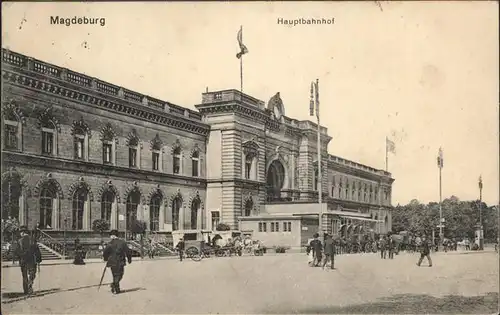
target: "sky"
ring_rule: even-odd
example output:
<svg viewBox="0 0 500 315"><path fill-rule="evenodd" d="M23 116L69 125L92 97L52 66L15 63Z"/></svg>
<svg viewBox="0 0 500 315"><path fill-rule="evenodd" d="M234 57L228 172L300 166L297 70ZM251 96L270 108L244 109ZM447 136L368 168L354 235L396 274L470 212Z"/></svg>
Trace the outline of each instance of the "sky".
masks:
<svg viewBox="0 0 500 315"><path fill-rule="evenodd" d="M483 201L492 204L499 203L499 177L498 4L494 2L458 2L332 2L272 3L268 2L206 3L195 2L173 3L2 3L2 47L97 78L157 98L190 108L201 102L201 92L240 88L240 64L235 55L238 51L237 32L243 25L243 41L250 51L243 58L243 92L267 102L278 91L283 99L286 116L301 120L309 120L309 82L319 78L321 109L321 123L333 138L329 145L329 153L380 169L386 169L386 136L395 142L397 153L388 155L388 169L395 180L393 187L393 204L404 204L415 198L422 202L439 201L439 173L436 160L439 147L443 148L442 192L444 198L454 195L463 200L479 199L478 176L483 178ZM105 25L50 25L50 16L105 18ZM277 23L280 18L287 20L315 18L334 19L334 24L291 26Z"/></svg>

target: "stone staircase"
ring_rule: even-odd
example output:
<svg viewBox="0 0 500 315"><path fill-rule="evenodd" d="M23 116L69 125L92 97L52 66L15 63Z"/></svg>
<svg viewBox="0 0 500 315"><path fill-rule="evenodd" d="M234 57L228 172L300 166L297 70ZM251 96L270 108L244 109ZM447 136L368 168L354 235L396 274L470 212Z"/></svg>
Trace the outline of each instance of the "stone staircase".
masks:
<svg viewBox="0 0 500 315"><path fill-rule="evenodd" d="M54 260L63 259L64 257L63 255L53 250L47 246L42 243L38 243L38 246L40 250L42 257L42 261L49 260Z"/></svg>

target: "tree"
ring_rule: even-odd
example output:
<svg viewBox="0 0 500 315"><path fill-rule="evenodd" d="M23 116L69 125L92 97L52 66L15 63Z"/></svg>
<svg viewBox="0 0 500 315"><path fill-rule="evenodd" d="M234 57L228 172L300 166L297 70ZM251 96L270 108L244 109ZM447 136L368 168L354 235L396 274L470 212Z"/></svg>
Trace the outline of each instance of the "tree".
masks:
<svg viewBox="0 0 500 315"><path fill-rule="evenodd" d="M445 220L444 235L447 238L463 239L465 237L474 238L474 233L480 220L479 215L481 209L485 240L492 241L496 239L498 231L498 210L494 207L489 207L484 202L480 204L479 200L473 201L462 201L454 195L449 198L444 199L441 206L442 212L442 216ZM439 203L435 202L431 202L426 205L421 203L414 199L406 205L398 205L393 210L392 221L393 231L407 230L413 233L420 234L426 234L430 237L433 230L436 231L436 237L438 237L438 226L440 221L439 208Z"/></svg>
<svg viewBox="0 0 500 315"><path fill-rule="evenodd" d="M230 230L230 226L224 223L219 223L217 227L216 228L217 231L228 231Z"/></svg>
<svg viewBox="0 0 500 315"><path fill-rule="evenodd" d="M104 232L109 230L110 229L110 225L108 221L103 219L96 219L95 221L94 219L92 226L92 230L96 232L99 232L101 237L101 244L103 240L103 234Z"/></svg>
<svg viewBox="0 0 500 315"><path fill-rule="evenodd" d="M14 240L14 235L18 232L19 228L19 223L17 219L15 218L12 219L10 218L6 219L2 219L1 224L1 228L2 236L6 242L13 242Z"/></svg>

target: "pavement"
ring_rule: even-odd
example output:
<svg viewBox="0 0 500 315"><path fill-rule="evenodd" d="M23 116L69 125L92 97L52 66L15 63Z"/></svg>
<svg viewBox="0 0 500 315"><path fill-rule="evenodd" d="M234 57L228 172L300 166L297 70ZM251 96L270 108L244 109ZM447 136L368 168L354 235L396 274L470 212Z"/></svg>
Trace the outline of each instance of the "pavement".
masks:
<svg viewBox="0 0 500 315"><path fill-rule="evenodd" d="M42 266L41 274L35 281L35 295L28 297L22 296L22 279L18 268L2 268L2 312L6 314L140 314L193 313L270 314L310 314L383 313L387 314L416 313L469 313L492 314L498 312L499 272L498 253L488 251L469 255L460 255L453 252L433 254L433 268L415 265L419 255L403 253L390 260L383 260L376 254L354 254L336 256L335 270L308 267L306 254L280 254L276 255L211 258L196 262L189 260L181 262L175 259L135 260L127 266L121 286L124 293L112 296L107 285L96 290L104 266L102 262L76 266L69 263ZM109 283L111 276L108 269L104 283Z"/></svg>

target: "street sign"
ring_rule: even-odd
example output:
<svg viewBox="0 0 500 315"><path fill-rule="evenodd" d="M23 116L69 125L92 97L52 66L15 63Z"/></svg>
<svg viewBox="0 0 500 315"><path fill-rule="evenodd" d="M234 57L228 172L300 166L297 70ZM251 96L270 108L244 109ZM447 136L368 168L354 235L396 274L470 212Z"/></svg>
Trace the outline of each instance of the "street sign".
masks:
<svg viewBox="0 0 500 315"><path fill-rule="evenodd" d="M124 215L120 214L119 217L119 221L124 221L125 219Z"/></svg>
<svg viewBox="0 0 500 315"><path fill-rule="evenodd" d="M443 224L435 226L438 228L444 227L443 228L446 226Z"/></svg>

